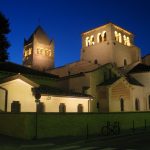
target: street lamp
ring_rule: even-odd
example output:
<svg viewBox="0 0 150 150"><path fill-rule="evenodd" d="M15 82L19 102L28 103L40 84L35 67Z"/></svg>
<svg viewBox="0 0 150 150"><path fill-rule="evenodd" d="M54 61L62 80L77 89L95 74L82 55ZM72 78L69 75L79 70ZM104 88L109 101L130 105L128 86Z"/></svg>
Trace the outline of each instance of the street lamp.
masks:
<svg viewBox="0 0 150 150"><path fill-rule="evenodd" d="M37 139L37 125L38 121L37 118L38 120L37 116L38 110L38 106L40 102L41 95L40 92L35 92L35 99L36 107L35 120L35 139Z"/></svg>

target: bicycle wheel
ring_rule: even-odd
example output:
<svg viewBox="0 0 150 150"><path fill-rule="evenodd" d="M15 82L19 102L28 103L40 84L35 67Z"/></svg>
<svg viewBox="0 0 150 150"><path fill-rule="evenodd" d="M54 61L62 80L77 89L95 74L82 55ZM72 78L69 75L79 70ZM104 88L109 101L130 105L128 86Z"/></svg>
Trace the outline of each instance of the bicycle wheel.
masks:
<svg viewBox="0 0 150 150"><path fill-rule="evenodd" d="M109 131L108 133L108 128L109 127L105 126L103 128L102 126L101 133L103 136L108 136Z"/></svg>
<svg viewBox="0 0 150 150"><path fill-rule="evenodd" d="M118 126L114 126L113 131L114 129L113 133L114 131L114 135L119 135L120 133L120 128Z"/></svg>

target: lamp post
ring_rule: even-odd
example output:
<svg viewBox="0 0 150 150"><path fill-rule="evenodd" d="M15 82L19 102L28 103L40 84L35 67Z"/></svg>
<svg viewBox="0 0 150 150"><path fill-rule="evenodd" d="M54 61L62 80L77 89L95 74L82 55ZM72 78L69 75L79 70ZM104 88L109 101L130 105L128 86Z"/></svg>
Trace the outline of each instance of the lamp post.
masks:
<svg viewBox="0 0 150 150"><path fill-rule="evenodd" d="M37 131L38 131L37 128L38 130L37 125L38 121L37 118L38 120L37 116L38 110L38 105L40 102L41 94L39 92L35 92L35 99L36 107L35 120L35 139L37 139L37 134L38 136Z"/></svg>

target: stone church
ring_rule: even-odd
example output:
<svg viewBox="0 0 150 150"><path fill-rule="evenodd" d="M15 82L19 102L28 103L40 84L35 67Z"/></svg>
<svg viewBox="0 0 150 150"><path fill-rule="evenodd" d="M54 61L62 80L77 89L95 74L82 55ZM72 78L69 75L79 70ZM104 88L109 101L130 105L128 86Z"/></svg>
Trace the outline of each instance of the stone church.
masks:
<svg viewBox="0 0 150 150"><path fill-rule="evenodd" d="M68 112L118 112L141 111L150 111L150 53L143 57L141 57L141 50L134 43L134 34L112 23L109 23L102 26L92 29L81 34L82 44L80 60L60 67L54 67L55 57L55 52L54 41L47 36L42 27L38 26L31 36L27 39L24 40L23 65L14 64L13 62L0 63L0 111L5 112Z"/></svg>

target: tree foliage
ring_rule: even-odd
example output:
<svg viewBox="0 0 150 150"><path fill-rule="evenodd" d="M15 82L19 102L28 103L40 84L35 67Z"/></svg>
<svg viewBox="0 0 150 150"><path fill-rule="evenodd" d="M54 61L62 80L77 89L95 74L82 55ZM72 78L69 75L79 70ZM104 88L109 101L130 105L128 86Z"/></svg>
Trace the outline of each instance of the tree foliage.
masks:
<svg viewBox="0 0 150 150"><path fill-rule="evenodd" d="M7 49L8 49L10 45L7 39L6 35L10 32L9 23L8 19L0 12L0 61L2 62L6 62L4 61L8 60L8 54Z"/></svg>

